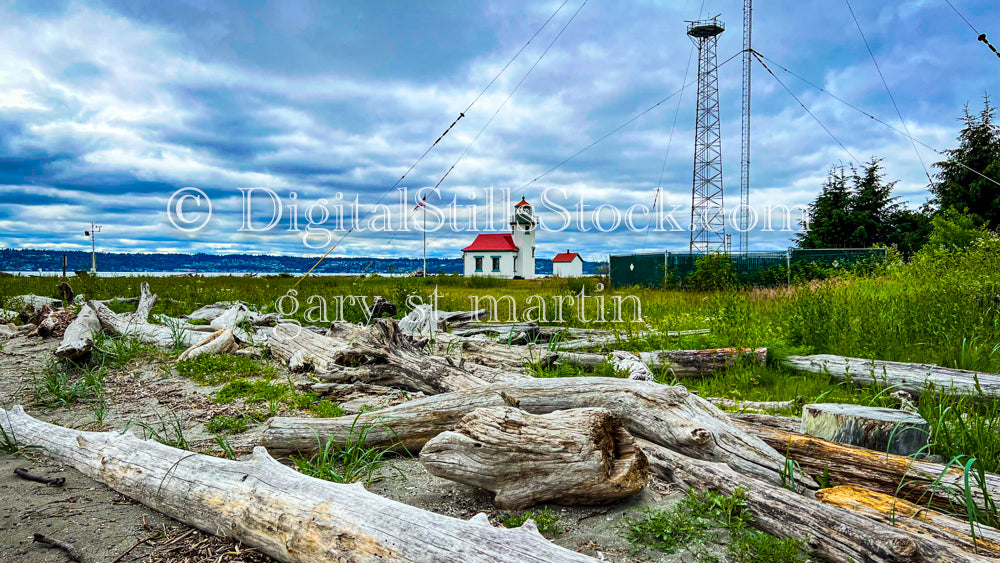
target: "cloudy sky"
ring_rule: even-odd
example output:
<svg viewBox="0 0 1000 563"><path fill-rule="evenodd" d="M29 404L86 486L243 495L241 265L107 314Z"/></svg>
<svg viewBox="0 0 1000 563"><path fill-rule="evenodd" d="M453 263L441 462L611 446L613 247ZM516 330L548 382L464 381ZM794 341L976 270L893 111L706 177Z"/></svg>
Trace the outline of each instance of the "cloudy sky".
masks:
<svg viewBox="0 0 1000 563"><path fill-rule="evenodd" d="M688 233L646 231L650 216L637 207L633 220L610 233L616 209L651 205L663 170L659 207L687 226L691 192L696 63L684 21L719 14L729 29L718 40L719 63L741 50L742 3L726 0L651 1L621 0L514 1L340 2L84 2L0 1L0 246L11 248L88 249L83 233L92 219L103 225L98 246L109 251L322 254L328 239L337 241L351 224L355 200L360 228L345 238L335 255L415 256L421 253L420 213L412 211L418 189L432 187L457 163L428 203L435 206L457 205L456 217L428 237L428 254L456 258L478 231L489 230L489 193L493 189L495 231L504 228L504 190L535 203L549 230L537 233L540 258L571 247L590 260L632 251L686 250ZM771 65L779 77L831 132L826 132L760 65L754 64L752 206L808 204L831 166L879 156L902 198L916 206L927 199L925 171L940 155L910 141ZM911 135L935 149L952 148L964 104L979 109L984 93L998 94L1000 63L945 1L853 0L852 5ZM763 55L897 128L903 129L844 1L759 2L754 14L754 47ZM726 201L733 206L739 199L740 61L738 57L719 69ZM952 0L973 25L1000 43L1000 5L994 0ZM557 14L466 114L393 191L393 185L559 7ZM691 86L539 180L532 180L685 85ZM785 248L790 233L758 231L751 235L751 250ZM551 202L569 209L584 205L568 227L554 206L540 205L545 189ZM209 218L205 198L173 196L181 188L197 188L212 204ZM283 213L273 228L264 231L278 206L266 190L275 195ZM596 222L593 209L606 204Z"/></svg>

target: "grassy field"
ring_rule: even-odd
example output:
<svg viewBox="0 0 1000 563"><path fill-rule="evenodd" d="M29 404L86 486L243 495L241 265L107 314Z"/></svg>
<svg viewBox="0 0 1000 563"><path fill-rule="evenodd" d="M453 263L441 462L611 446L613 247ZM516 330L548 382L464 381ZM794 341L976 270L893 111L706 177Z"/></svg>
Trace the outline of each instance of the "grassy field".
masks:
<svg viewBox="0 0 1000 563"><path fill-rule="evenodd" d="M885 389L858 388L820 376L792 374L778 365L778 359L790 354L827 353L900 361L931 363L1000 374L1000 239L985 239L971 249L920 253L906 264L893 259L868 276L846 276L784 288L704 292L641 288L605 289L601 279L549 279L516 281L439 276L426 278L342 277L308 278L296 286L294 277L72 278L74 291L91 299L137 296L140 282L147 280L161 299L152 312L179 316L216 301L243 300L262 310L275 311L276 300L295 287L298 306L294 318L323 325L337 317L338 302L343 301L343 320L363 322L365 305L380 295L400 305L399 318L416 303L437 301L438 309L470 310L476 298L509 296L516 306L516 321L537 317L544 301L549 324L621 330L621 348L637 351L660 349L733 346L768 347L769 365L741 367L713 377L682 382L703 395L758 400L785 400L801 397L807 402L848 402L886 406L898 404ZM933 427L932 453L965 463L974 458L973 468L1000 472L1000 407L997 402L940 398L928 394L920 400L920 409ZM57 279L40 277L0 277L0 307L14 308L13 296L29 293L56 297ZM644 331L688 330L710 328L710 334L685 337L643 336ZM613 322L616 296L624 299L622 322ZM562 299L562 323L555 323L558 300ZM539 370L539 376L575 375ZM325 320L317 296L327 303ZM282 309L289 311L293 302L286 298ZM498 320L509 320L504 306ZM633 304L641 303L641 322Z"/></svg>

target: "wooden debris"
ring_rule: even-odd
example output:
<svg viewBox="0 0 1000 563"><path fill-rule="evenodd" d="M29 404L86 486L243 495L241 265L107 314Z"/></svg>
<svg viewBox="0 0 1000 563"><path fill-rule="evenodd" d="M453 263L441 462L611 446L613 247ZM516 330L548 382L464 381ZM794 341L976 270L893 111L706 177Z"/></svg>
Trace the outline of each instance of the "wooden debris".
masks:
<svg viewBox="0 0 1000 563"><path fill-rule="evenodd" d="M96 311L88 304L84 304L74 320L68 325L64 333L62 342L55 352L56 355L70 359L76 359L87 355L93 350L95 336L101 331L101 324Z"/></svg>
<svg viewBox="0 0 1000 563"><path fill-rule="evenodd" d="M964 472L955 466L948 468L941 464L845 445L768 426L738 420L737 424L797 462L805 472L818 476L826 473L832 483L859 486L922 504L926 504L946 510L964 512L966 504ZM1000 498L1000 476L985 472L985 496L977 481L970 483L970 497L980 511L988 511L986 497L993 499Z"/></svg>
<svg viewBox="0 0 1000 563"><path fill-rule="evenodd" d="M854 486L838 486L831 488L823 489L817 492L817 500L828 505L847 509L888 525L917 534L924 534L958 546L968 553L993 558L1000 557L1000 530L977 524L972 528L967 520L963 521L934 510L929 509L889 495ZM971 537L974 530L975 538Z"/></svg>
<svg viewBox="0 0 1000 563"><path fill-rule="evenodd" d="M746 506L753 516L752 526L769 534L803 541L814 556L830 562L902 563L906 562L965 563L976 560L959 547L934 538L905 531L841 508L827 505L779 486L740 473L725 464L696 459L640 439L639 444L648 457L651 474L670 482L699 491L710 490L732 495L738 489L744 490Z"/></svg>
<svg viewBox="0 0 1000 563"><path fill-rule="evenodd" d="M432 475L486 489L496 493L495 506L505 509L523 509L545 501L565 505L592 505L608 503L640 492L648 483L648 465L645 457L619 419L608 410L599 408L569 409L542 415L532 415L512 406L476 409L462 418L453 431L443 432L426 443L420 454L420 462Z"/></svg>
<svg viewBox="0 0 1000 563"><path fill-rule="evenodd" d="M802 419L802 430L805 434L832 441L861 447L872 450L900 455L911 455L923 452L926 448L930 434L930 425L918 414L892 409L849 404L821 403L807 405L803 408Z"/></svg>
<svg viewBox="0 0 1000 563"><path fill-rule="evenodd" d="M150 324L147 320L150 311L155 304L158 297L150 292L148 283L144 282L140 286L141 294L137 309L134 313L119 316L102 303L95 301L90 301L89 306L94 309L104 331L113 336L128 334L133 335L145 342L164 348L169 348L178 343L189 347L204 339L204 333L178 328L172 329L166 326Z"/></svg>
<svg viewBox="0 0 1000 563"><path fill-rule="evenodd" d="M364 410L378 410L426 396L420 392L407 392L390 387L360 383L320 383L309 381L296 382L296 387L301 390L311 390L319 396L337 404L346 414L356 414Z"/></svg>
<svg viewBox="0 0 1000 563"><path fill-rule="evenodd" d="M424 336L444 330L449 323L460 323L484 319L487 312L485 308L475 311L464 311L450 312L434 310L430 304L423 304L416 307L399 322L399 329L408 336Z"/></svg>
<svg viewBox="0 0 1000 563"><path fill-rule="evenodd" d="M177 360L178 362L204 355L213 355L230 354L236 351L238 347L232 329L219 329L203 340L190 347L180 354Z"/></svg>
<svg viewBox="0 0 1000 563"><path fill-rule="evenodd" d="M877 383L884 386L901 388L919 395L928 385L933 385L938 392L976 396L980 395L990 398L1000 398L1000 375L948 368L927 364L905 363L863 359L832 355L813 355L811 356L790 356L781 361L783 365L796 371L819 374L842 380L849 380L858 385L871 385Z"/></svg>
<svg viewBox="0 0 1000 563"><path fill-rule="evenodd" d="M783 412L793 410L803 405L804 400L801 396L793 400L783 401L748 401L710 397L706 399L721 408L734 409L740 411Z"/></svg>
<svg viewBox="0 0 1000 563"><path fill-rule="evenodd" d="M520 408L532 414L544 414L559 410L589 407L604 407L620 417L630 433L699 459L724 462L741 472L777 484L786 460L784 456L734 425L722 411L681 387L664 386L657 383L600 377L574 377L570 378L529 378L416 399L378 412L361 414L356 420L357 426L367 426L366 445L404 448L416 453L430 439L445 431L452 430L461 418L477 408L502 406L506 404L500 394L502 390L519 401ZM276 453L314 452L318 441L334 440L342 443L348 439L355 416L330 419L270 418L260 443ZM816 483L804 476L798 485L816 489Z"/></svg>
<svg viewBox="0 0 1000 563"><path fill-rule="evenodd" d="M48 537L40 533L33 533L33 541L57 549L61 550L66 553L67 557L71 560L80 563L86 563L87 560L84 557L72 544L59 540Z"/></svg>
<svg viewBox="0 0 1000 563"><path fill-rule="evenodd" d="M256 448L252 460L238 462L190 452L115 432L82 432L45 423L26 415L19 405L8 411L0 410L0 425L26 446L38 447L49 456L159 512L211 534L226 534L284 563L336 560L358 561L527 562L583 562L596 560L549 543L531 526L509 529L491 527L484 515L468 521L442 516L377 496L359 484L343 485L308 477L273 460L263 448Z"/></svg>
<svg viewBox="0 0 1000 563"><path fill-rule="evenodd" d="M21 468L16 468L13 473L19 477L26 480L59 487L65 485L65 478L61 477L55 478L49 478L42 476L37 476L32 474L25 469Z"/></svg>
<svg viewBox="0 0 1000 563"><path fill-rule="evenodd" d="M626 351L617 350L611 352L609 358L616 371L628 373L627 378L631 380L646 381L651 381L654 379L651 371L647 365L636 355Z"/></svg>
<svg viewBox="0 0 1000 563"><path fill-rule="evenodd" d="M717 371L724 371L741 360L760 365L766 364L767 348L750 349L746 348L722 348L720 349L692 350L662 350L638 353L638 357L641 362L656 371L665 369L670 376L678 378L708 376ZM608 361L608 357L602 354L565 352L565 346L560 346L557 353L548 355L545 359L545 363L565 363L591 369L600 364Z"/></svg>

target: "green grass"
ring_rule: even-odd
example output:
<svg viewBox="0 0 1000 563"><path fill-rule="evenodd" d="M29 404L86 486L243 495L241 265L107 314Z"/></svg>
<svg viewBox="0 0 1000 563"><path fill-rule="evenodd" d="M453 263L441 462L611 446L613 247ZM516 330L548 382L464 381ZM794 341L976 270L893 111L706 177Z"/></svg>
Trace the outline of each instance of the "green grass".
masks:
<svg viewBox="0 0 1000 563"><path fill-rule="evenodd" d="M346 439L341 443L331 437L325 444L317 436L318 452L310 457L295 456L291 458L298 470L303 474L338 483L363 482L366 486L371 484L375 472L386 464L386 459L392 448L369 447L365 445L369 432L379 424L372 423L359 424L359 418L355 417Z"/></svg>
<svg viewBox="0 0 1000 563"><path fill-rule="evenodd" d="M719 531L726 530L729 536L727 547L730 556L744 563L801 563L807 561L804 542L776 537L751 529L753 518L746 506L746 490L738 487L730 496L711 491L697 492L689 490L684 499L669 509L658 509L648 508L636 515L622 517L626 530L624 536L635 548L648 547L668 552L688 549L697 554L700 561L716 561L716 556L705 552L706 545L718 543Z"/></svg>
<svg viewBox="0 0 1000 563"><path fill-rule="evenodd" d="M315 402L309 410L318 418L335 418L343 416L346 414L340 407L339 405L328 400L321 400Z"/></svg>
<svg viewBox="0 0 1000 563"><path fill-rule="evenodd" d="M202 355L194 358L181 361L177 363L176 367L180 375L194 380L203 385L217 385L230 382L239 378L245 379L253 377L267 379L273 379L276 374L275 368L265 362L245 356L225 355Z"/></svg>
<svg viewBox="0 0 1000 563"><path fill-rule="evenodd" d="M9 433L4 429L3 425L0 425L0 452L11 454L15 454L21 450L21 447L17 441L16 437L13 432ZM8 420L9 423L9 416L7 416Z"/></svg>
<svg viewBox="0 0 1000 563"><path fill-rule="evenodd" d="M144 356L156 355L157 351L155 347L142 342L133 335L110 336L103 332L99 332L94 339L94 349L89 359L89 364L103 366L109 368L115 368L124 367Z"/></svg>
<svg viewBox="0 0 1000 563"><path fill-rule="evenodd" d="M104 384L103 379L103 368L86 365L80 365L64 360L52 360L44 370L41 380L35 380L34 399L35 403L51 407L66 407L74 405L81 401L92 400L103 403Z"/></svg>
<svg viewBox="0 0 1000 563"><path fill-rule="evenodd" d="M225 415L216 415L206 423L205 427L208 432L214 434L238 434L244 432L248 429L248 424L246 418L242 416L237 417L233 417Z"/></svg>
<svg viewBox="0 0 1000 563"><path fill-rule="evenodd" d="M548 506L534 510L530 510L517 514L510 514L501 518L501 522L505 528L516 528L521 526L529 519L533 520L536 524L539 532L548 535L561 534L564 530L558 523L560 517L554 513L552 509Z"/></svg>
<svg viewBox="0 0 1000 563"><path fill-rule="evenodd" d="M184 450L191 450L190 445L185 436L183 426L180 420L176 415L172 415L172 419L168 421L158 414L158 424L151 424L144 422L140 422L136 425L142 430L143 439L152 439L162 444Z"/></svg>

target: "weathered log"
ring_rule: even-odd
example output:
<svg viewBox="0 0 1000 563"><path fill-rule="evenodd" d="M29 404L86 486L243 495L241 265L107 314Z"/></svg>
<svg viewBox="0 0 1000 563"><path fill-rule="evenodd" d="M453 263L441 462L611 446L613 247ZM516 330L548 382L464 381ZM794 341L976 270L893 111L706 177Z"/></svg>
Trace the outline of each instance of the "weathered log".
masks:
<svg viewBox="0 0 1000 563"><path fill-rule="evenodd" d="M212 319L209 326L215 330L230 329L235 329L243 324L248 324L252 326L273 326L282 320L281 316L275 313L267 314L260 313L252 310L245 303L237 302L218 316Z"/></svg>
<svg viewBox="0 0 1000 563"><path fill-rule="evenodd" d="M117 315L102 303L94 300L87 303L95 311L104 331L112 336L121 335L132 335L144 342L163 348L171 348L179 344L188 347L193 345L204 339L204 333L181 328L150 324L147 319L151 310L159 298L150 291L148 283L142 282L140 286L140 298L135 312L129 314Z"/></svg>
<svg viewBox="0 0 1000 563"><path fill-rule="evenodd" d="M964 563L980 561L958 547L933 538L904 531L841 508L826 505L786 489L737 472L727 465L700 460L685 456L662 446L639 440L639 444L649 459L651 473L667 481L700 491L713 490L732 495L739 487L744 490L746 507L753 517L752 526L775 536L793 538L804 542L813 555L827 561L840 563L850 561L874 563Z"/></svg>
<svg viewBox="0 0 1000 563"><path fill-rule="evenodd" d="M37 310L44 306L47 306L53 309L59 307L62 302L58 299L30 294L13 297L10 300L11 303L18 303L23 307L27 306L32 308L32 310Z"/></svg>
<svg viewBox="0 0 1000 563"><path fill-rule="evenodd" d="M1000 557L1000 530L977 524L972 527L967 520L963 521L939 512L885 494L854 486L838 486L817 491L817 500L828 505L843 508L897 528L918 534L925 534L960 547L968 553L993 558Z"/></svg>
<svg viewBox="0 0 1000 563"><path fill-rule="evenodd" d="M652 371L649 368L637 355L626 351L617 350L610 353L609 358L616 371L628 373L627 378L631 380L650 381L654 379Z"/></svg>
<svg viewBox="0 0 1000 563"><path fill-rule="evenodd" d="M426 355L415 346L405 334L401 333L395 321L391 319L375 319L369 327L352 327L335 326L326 337L290 324L279 325L273 329L265 342L275 356L288 362L293 371L314 371L325 381L342 383L358 381L430 394L483 387L489 383L467 370L451 364L445 359ZM511 377L526 377L519 374L511 374Z"/></svg>
<svg viewBox="0 0 1000 563"><path fill-rule="evenodd" d="M483 319L487 312L485 308L475 311L461 311L451 312L436 310L429 304L424 304L416 307L402 319L399 322L399 326L403 333L409 336L424 336L444 330L449 323L461 323Z"/></svg>
<svg viewBox="0 0 1000 563"><path fill-rule="evenodd" d="M75 318L66 329L60 346L56 349L55 355L71 359L76 359L84 356L93 350L94 339L101 330L101 324L95 310L85 303Z"/></svg>
<svg viewBox="0 0 1000 563"><path fill-rule="evenodd" d="M364 410L368 411L382 409L426 396L421 392L407 392L390 387L360 383L327 383L308 381L300 381L295 383L297 389L313 391L317 396L328 399L336 404L347 414L356 414Z"/></svg>
<svg viewBox="0 0 1000 563"><path fill-rule="evenodd" d="M782 412L790 411L803 405L804 400L801 396L793 400L783 401L748 401L723 398L708 397L706 399L721 408L730 409L741 411Z"/></svg>
<svg viewBox="0 0 1000 563"><path fill-rule="evenodd" d="M876 451L908 456L920 453L926 448L931 429L928 423L918 414L892 409L860 405L831 403L808 404L803 408L802 419L802 433L820 438L849 445L853 445Z"/></svg>
<svg viewBox="0 0 1000 563"><path fill-rule="evenodd" d="M937 507L950 512L964 512L966 504L964 470L940 464L841 444L778 429L772 426L764 426L737 420L737 424L797 462L804 471L816 476L826 473L831 483L860 486L921 504ZM970 475L970 495L979 511L986 511L987 502L983 491L974 475ZM988 497L994 499L1000 498L1000 475L985 473L985 492Z"/></svg>
<svg viewBox="0 0 1000 563"><path fill-rule="evenodd" d="M26 446L40 447L47 455L155 510L211 534L223 534L255 548L279 561L300 563L334 560L354 561L555 562L596 561L553 544L544 539L533 525L511 530L492 527L484 515L465 521L428 512L377 496L359 484L343 485L308 477L271 459L264 448L255 448L253 460L237 462L190 452L115 432L85 432L51 425L34 419L17 406L8 412L0 409L0 425Z"/></svg>
<svg viewBox="0 0 1000 563"><path fill-rule="evenodd" d="M559 410L589 407L604 407L620 417L630 433L697 458L727 463L740 472L771 482L778 482L785 463L784 456L735 426L724 413L707 401L689 393L685 388L666 386L655 383L602 377L575 377L571 378L531 378L427 397L376 412L330 419L270 418L260 444L277 453L316 451L317 443L330 439L343 443L352 432L352 425L367 426L366 446L396 447L416 453L431 438L454 427L462 417L477 408L507 405L499 393L504 392L518 401L521 409L533 414L544 414ZM800 486L818 488L811 478L798 476Z"/></svg>
<svg viewBox="0 0 1000 563"><path fill-rule="evenodd" d="M766 364L767 348L750 349L746 348L721 348L719 349L693 350L661 350L649 352L640 352L638 356L642 362L656 370L666 369L671 376L676 378L706 376L718 371L723 371L731 367L741 360L760 365ZM547 356L546 363L566 363L591 369L609 359L605 355L565 352L565 347L561 345L558 353Z"/></svg>
<svg viewBox="0 0 1000 563"><path fill-rule="evenodd" d="M420 453L420 462L432 475L486 489L495 493L495 506L504 509L523 509L542 502L570 505L591 505L608 503L638 493L648 484L648 465L645 457L619 419L608 410L600 408L571 409L542 415L531 415L516 407L478 408L462 418L453 431L443 432L426 443Z"/></svg>
<svg viewBox="0 0 1000 563"><path fill-rule="evenodd" d="M36 328L29 332L28 336L39 336L43 338L56 337L60 337L64 335L66 329L71 323L75 316L72 311L65 309L59 309L49 310L48 306L43 306L38 315L42 317L38 320Z"/></svg>
<svg viewBox="0 0 1000 563"><path fill-rule="evenodd" d="M190 347L180 354L177 360L178 362L204 355L209 355L232 354L238 347L232 329L222 329L213 333L203 340Z"/></svg>
<svg viewBox="0 0 1000 563"><path fill-rule="evenodd" d="M232 307L235 303L231 302L217 302L217 303L206 305L185 316L187 320L211 321L220 316Z"/></svg>
<svg viewBox="0 0 1000 563"><path fill-rule="evenodd" d="M864 359L824 354L808 356L788 356L781 363L794 371L826 375L841 380L849 380L856 384L868 386L874 384L899 387L918 394L930 385L938 392L996 398L1000 397L1000 375L941 367L935 365L894 362Z"/></svg>

